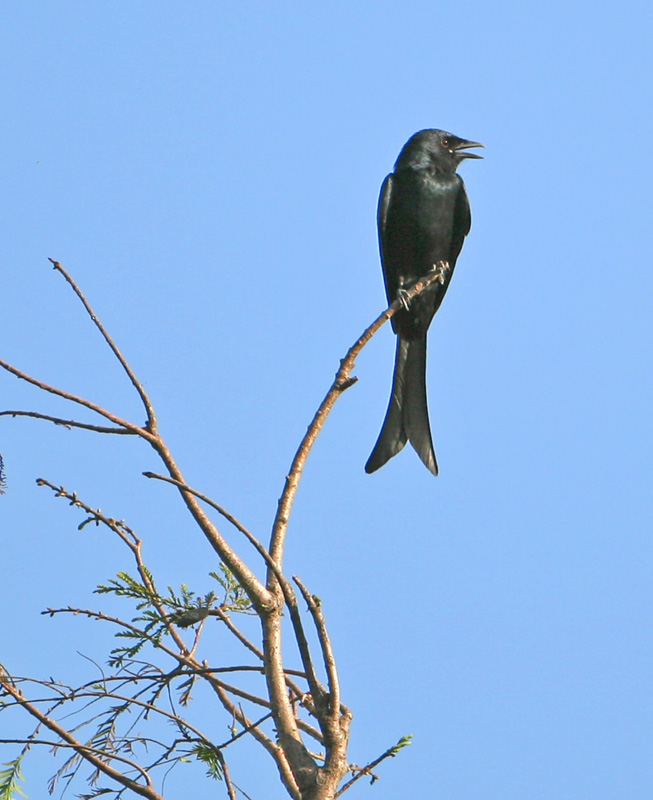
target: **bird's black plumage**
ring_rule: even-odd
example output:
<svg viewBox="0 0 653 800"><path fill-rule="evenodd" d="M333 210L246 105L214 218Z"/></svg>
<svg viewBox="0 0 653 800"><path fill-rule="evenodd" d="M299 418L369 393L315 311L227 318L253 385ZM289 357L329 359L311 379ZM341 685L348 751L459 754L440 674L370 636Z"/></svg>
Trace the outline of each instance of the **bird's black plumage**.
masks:
<svg viewBox="0 0 653 800"><path fill-rule="evenodd" d="M394 172L387 176L382 186L378 209L378 227L381 258L388 302L392 303L413 282L434 270L439 270L440 279L394 314L391 324L398 337L391 397L382 430L365 468L369 474L380 468L409 441L429 470L436 476L438 471L429 424L426 394L426 340L428 328L446 293L460 251L471 224L470 209L463 181L455 172L462 159L481 157L464 149L483 145L463 139L444 131L429 129L418 132L408 140L395 163Z"/></svg>

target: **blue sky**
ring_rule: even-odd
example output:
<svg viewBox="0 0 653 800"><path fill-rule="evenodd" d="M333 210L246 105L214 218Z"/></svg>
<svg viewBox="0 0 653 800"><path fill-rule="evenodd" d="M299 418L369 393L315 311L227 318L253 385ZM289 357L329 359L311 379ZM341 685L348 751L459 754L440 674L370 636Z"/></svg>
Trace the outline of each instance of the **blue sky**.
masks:
<svg viewBox="0 0 653 800"><path fill-rule="evenodd" d="M2 281L0 356L29 372L141 422L137 399L47 257L59 259L72 273L152 394L164 433L189 481L218 500L266 540L291 457L348 346L385 306L374 224L379 187L406 139L419 128L438 127L486 144L485 160L462 165L474 221L449 292L430 330L428 380L432 428L442 475L434 480L409 448L372 477L362 471L386 411L395 346L387 325L357 360L358 383L341 397L309 459L290 526L286 566L322 598L341 671L343 698L355 713L350 759L364 764L406 733L415 734L414 746L378 769L382 779L371 789L361 782L349 797L435 796L456 800L636 800L653 795L652 722L651 363L651 7L643 3L431 3L163 2L101 3L24 1L5 13L2 34ZM124 552L94 529L78 533L76 513L35 486L37 476L62 484L138 529L162 584L186 582L206 592L214 562L171 492L139 476L159 466L143 445L6 417L0 421L0 443L9 482L0 503L3 559L2 661L12 672L85 676L89 667L75 651L100 659L108 642L97 625L39 617L44 606L99 604L92 587L130 565ZM264 754L235 753L234 777L255 800L285 797ZM0 406L71 415L64 404L0 374ZM29 797L43 797L50 760L36 757L26 764ZM170 784L171 798L214 793L191 768L184 784Z"/></svg>

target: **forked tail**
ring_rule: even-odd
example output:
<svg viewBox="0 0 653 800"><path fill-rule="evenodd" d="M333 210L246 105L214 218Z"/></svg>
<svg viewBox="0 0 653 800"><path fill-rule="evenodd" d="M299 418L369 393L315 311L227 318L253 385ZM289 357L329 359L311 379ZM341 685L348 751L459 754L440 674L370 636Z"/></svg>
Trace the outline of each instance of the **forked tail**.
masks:
<svg viewBox="0 0 653 800"><path fill-rule="evenodd" d="M365 467L366 473L372 473L382 466L402 449L409 440L425 465L435 475L439 474L431 436L428 414L426 391L426 332L421 337L410 339L398 336L391 397L381 432Z"/></svg>

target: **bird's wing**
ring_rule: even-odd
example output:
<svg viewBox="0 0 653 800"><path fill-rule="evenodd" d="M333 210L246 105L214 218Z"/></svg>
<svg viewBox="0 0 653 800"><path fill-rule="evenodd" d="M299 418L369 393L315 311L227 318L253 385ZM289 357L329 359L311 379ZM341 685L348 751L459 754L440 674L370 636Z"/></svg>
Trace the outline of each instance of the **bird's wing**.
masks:
<svg viewBox="0 0 653 800"><path fill-rule="evenodd" d="M391 196L394 180L392 172L385 179L382 185L380 193L377 214L377 219L380 243L383 251L383 242L385 234L387 214Z"/></svg>
<svg viewBox="0 0 653 800"><path fill-rule="evenodd" d="M387 216L392 194L394 180L392 172L385 179L382 185L380 193L377 214L377 219L380 253L388 300L389 304L395 299L397 287L390 284L392 277L388 273L386 269L387 245L386 237L387 227Z"/></svg>
<svg viewBox="0 0 653 800"><path fill-rule="evenodd" d="M471 215L469 203L463 182L461 179L454 209L451 245L449 263L453 267L462 248L464 240L469 232L471 225Z"/></svg>

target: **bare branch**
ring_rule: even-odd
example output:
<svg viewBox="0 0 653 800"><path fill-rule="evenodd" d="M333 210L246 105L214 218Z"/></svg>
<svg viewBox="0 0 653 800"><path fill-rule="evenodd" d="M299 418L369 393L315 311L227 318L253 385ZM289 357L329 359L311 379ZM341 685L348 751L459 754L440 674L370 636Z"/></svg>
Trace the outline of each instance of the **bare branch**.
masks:
<svg viewBox="0 0 653 800"><path fill-rule="evenodd" d="M232 782L228 768L226 762L222 764L222 768L226 787L229 800L237 800L234 784Z"/></svg>
<svg viewBox="0 0 653 800"><path fill-rule="evenodd" d="M21 416L34 418L52 422L56 425L62 426L68 428L78 428L101 433L127 435L135 435L135 431L122 428L95 425L72 420L68 420L36 412L13 410L0 412L0 416L7 416L16 417Z"/></svg>
<svg viewBox="0 0 653 800"><path fill-rule="evenodd" d="M268 554L264 547L248 529L223 507L206 495L194 489L188 485L180 481L173 478L148 471L142 473L145 477L158 480L169 483L193 495L217 511L241 532L253 545L260 553Z"/></svg>
<svg viewBox="0 0 653 800"><path fill-rule="evenodd" d="M178 487L180 494L193 518L213 548L235 576L238 581L243 587L254 606L261 611L271 608L275 603L275 598L265 587L252 571L230 546L203 510L184 478L166 444L160 437L156 436L148 439L168 470L173 483Z"/></svg>
<svg viewBox="0 0 653 800"><path fill-rule="evenodd" d="M346 354L331 386L316 413L295 455L279 501L270 539L267 581L268 591L277 598L277 605L261 615L263 630L266 676L270 699L275 710L275 721L281 745L288 754L296 780L312 785L316 779L317 765L303 745L290 702L286 694L282 660L282 639L279 607L283 596L290 610L295 633L312 691L315 691L316 710L321 704L323 692L315 675L298 614L293 614L293 592L289 591L281 575L284 544L290 514L307 457L336 400L354 381L351 376L356 357L374 334L403 305L398 299L368 327ZM346 770L345 757L348 729L352 714L343 708L342 715L339 702L332 706L332 715L325 718L318 713L319 722L328 722L328 762L322 777L335 787ZM434 273L416 282L408 291L408 299L415 297L439 277ZM336 678L334 684L339 695Z"/></svg>
<svg viewBox="0 0 653 800"><path fill-rule="evenodd" d="M150 435L148 431L110 412L98 405L88 400L45 383L18 369L2 359L0 359L0 367L16 377L44 391L55 395L89 409L102 416L133 434L137 435L150 440Z"/></svg>
<svg viewBox="0 0 653 800"><path fill-rule="evenodd" d="M89 315L134 385L147 411L148 419L147 427L143 428L123 419L93 402L45 383L18 369L0 358L0 367L19 378L40 389L87 408L108 419L116 425L148 441L164 463L172 479L182 486L187 485L181 472L164 441L156 432L156 420L151 403L140 383L124 357L106 331L77 285L59 263L51 259L55 269L61 273L80 299ZM268 609L274 605L275 599L256 576L228 544L188 490L179 487L184 502L201 530L213 548L234 574L245 590L253 603L259 609Z"/></svg>
<svg viewBox="0 0 653 800"><path fill-rule="evenodd" d="M308 455L332 408L339 396L357 380L351 376L356 359L363 348L377 331L401 308L404 303L419 295L440 278L439 272L435 271L415 282L404 294L402 299L397 299L370 325L350 348L342 360L333 382L308 428L293 459L278 506L277 513L273 525L269 551L277 566L281 568L284 541L290 515L300 480Z"/></svg>
<svg viewBox="0 0 653 800"><path fill-rule="evenodd" d="M54 270L59 272L71 287L82 303L89 316L116 357L139 395L145 409L147 417L146 429L152 433L156 433L157 426L155 413L150 399L141 383L93 310L74 280L58 261L48 258L53 265Z"/></svg>
<svg viewBox="0 0 653 800"><path fill-rule="evenodd" d="M151 403L141 384L123 356L95 314L81 291L73 280L57 261L50 259L55 269L61 273L82 302L87 312L134 385L147 411L148 421L146 428L135 425L88 400L45 383L18 369L0 358L0 367L19 378L40 389L87 408L108 419L116 425L148 441L162 460L173 479L185 486L183 476L164 441L156 432L156 420ZM254 574L229 546L189 492L180 488L183 500L194 519L211 545L244 587L253 603L259 608L266 608L274 604L274 599Z"/></svg>
<svg viewBox="0 0 653 800"><path fill-rule="evenodd" d="M314 621L322 653L328 681L330 700L330 711L329 715L332 723L338 723L341 712L340 689L335 660L325 621L319 601L309 593L305 586L297 576L293 576L293 579L298 586L308 606Z"/></svg>

